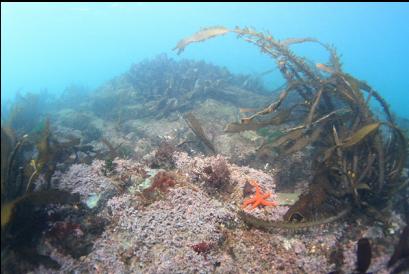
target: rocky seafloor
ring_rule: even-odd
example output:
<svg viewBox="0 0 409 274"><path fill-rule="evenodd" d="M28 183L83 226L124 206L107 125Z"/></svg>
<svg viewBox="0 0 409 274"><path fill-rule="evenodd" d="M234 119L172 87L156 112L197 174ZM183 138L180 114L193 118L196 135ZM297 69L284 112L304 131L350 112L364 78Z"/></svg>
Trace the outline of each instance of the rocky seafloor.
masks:
<svg viewBox="0 0 409 274"><path fill-rule="evenodd" d="M97 202L95 215L107 223L103 232L93 240L92 250L87 254L75 259L62 248L55 247L45 234L42 240L41 251L57 261L62 266L59 271L46 269L42 266L32 273L328 273L337 269L349 274L355 270L357 240L365 236L372 242L372 261L369 271L376 273L389 273L386 264L393 252L393 247L403 223L399 216L395 215L392 223L395 228L385 235L380 224L371 224L360 218L353 220L347 218L343 220L302 231L285 231L281 229L274 233L270 233L247 227L236 213L243 201L243 188L248 180L257 180L263 190L272 192L272 201L275 197L276 178L265 171L232 164L222 156L190 156L185 152L174 152L172 156L175 166L172 172L176 173L176 184L171 187L158 198L147 203L134 186L150 179L149 175L141 174L141 170L152 170L146 165L129 160L116 160L114 174L126 173L131 181L125 190L119 191L115 188L114 177L102 175L102 162L97 160L90 165L81 164L73 165L64 173L55 175L55 182L59 182L57 187L80 193L84 202L95 194L101 197ZM225 192L215 191L206 179L199 176L207 166L219 165L224 162L229 171L229 187ZM289 207L280 205L275 207L262 207L245 210L265 219L279 220ZM195 251L194 246L203 243L204 250ZM77 240L86 237L84 232L77 232Z"/></svg>

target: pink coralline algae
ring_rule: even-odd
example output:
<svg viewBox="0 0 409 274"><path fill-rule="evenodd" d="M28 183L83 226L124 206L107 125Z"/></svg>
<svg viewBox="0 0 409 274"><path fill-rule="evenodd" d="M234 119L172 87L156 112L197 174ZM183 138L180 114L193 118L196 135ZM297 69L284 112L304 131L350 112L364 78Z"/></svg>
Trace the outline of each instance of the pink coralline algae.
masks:
<svg viewBox="0 0 409 274"><path fill-rule="evenodd" d="M144 203L141 195L128 191L117 193L108 200L98 216L108 220L109 224L99 237L95 239L91 252L75 260L50 247L43 250L62 265L60 273L74 272L97 273L327 273L335 270L337 266L329 257L338 246L342 247L335 258L345 257L341 270L347 273L353 272L356 267L356 242L362 235L350 235L347 224L342 221L323 226L317 226L305 231L297 231L277 229L277 233L270 233L247 227L237 214L243 201L243 189L249 180L256 180L263 192L271 192L271 201L275 199L276 180L272 175L253 168L234 165L221 156L205 157L189 157L186 153L176 152L172 155L177 169L168 172L176 174L175 183L165 183L162 197L148 204ZM108 185L110 179L98 174L98 162L94 162L92 166L75 165L64 174L59 175L59 187L66 188L85 194L91 191L104 191L104 187L98 186L99 180ZM229 172L229 181L233 182L231 192L221 192L209 193L205 175L207 167L219 161L224 161ZM274 207L258 207L252 210L244 209L250 214L268 221L280 221L289 207L278 205ZM381 267L387 263L387 255L376 256L376 250L374 246L374 256L369 271L381 269L379 273L387 273ZM132 161L121 161L116 166L118 174L136 171L132 166ZM36 273L50 273L41 266ZM351 240L338 241L345 236L351 237Z"/></svg>
<svg viewBox="0 0 409 274"><path fill-rule="evenodd" d="M108 178L104 176L100 173L103 163L102 161L94 161L92 165L79 164L75 164L70 167L66 172L62 173L56 173L53 179L54 185L59 189L67 190L73 193L79 193L82 197L86 197L93 193L99 193L111 190L115 190L115 184Z"/></svg>

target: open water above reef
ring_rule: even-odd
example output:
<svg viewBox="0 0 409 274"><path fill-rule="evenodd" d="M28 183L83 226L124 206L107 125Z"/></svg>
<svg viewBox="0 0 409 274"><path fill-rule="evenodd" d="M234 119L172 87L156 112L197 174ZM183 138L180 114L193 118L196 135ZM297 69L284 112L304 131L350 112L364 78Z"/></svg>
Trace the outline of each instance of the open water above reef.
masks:
<svg viewBox="0 0 409 274"><path fill-rule="evenodd" d="M1 14L1 99L13 98L16 92L38 92L45 89L52 94L61 94L68 85L75 84L93 89L115 76L127 70L133 63L165 53L174 58L202 60L226 67L234 73L259 73L273 68L271 60L246 43L238 43L234 36L209 41L206 45L198 45L189 49L180 58L170 51L179 39L207 26L222 25L227 27L250 26L262 31L268 30L278 39L293 37L314 37L324 42L334 44L342 55L346 71L368 82L383 95L392 106L393 110L402 116L409 117L408 106L409 102L405 94L409 88L409 81L405 74L409 66L407 46L409 41L408 3L255 3L198 3L177 4L167 3L102 3L14 4L2 3ZM311 58L326 58L322 51L307 46L299 49ZM280 78L278 73L275 78L268 78L267 83L275 87L279 86Z"/></svg>

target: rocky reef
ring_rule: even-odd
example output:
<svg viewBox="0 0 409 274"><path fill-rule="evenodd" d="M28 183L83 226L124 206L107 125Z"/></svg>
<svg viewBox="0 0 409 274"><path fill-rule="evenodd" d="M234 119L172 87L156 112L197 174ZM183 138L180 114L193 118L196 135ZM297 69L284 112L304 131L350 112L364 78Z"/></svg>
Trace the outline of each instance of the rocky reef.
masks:
<svg viewBox="0 0 409 274"><path fill-rule="evenodd" d="M409 165L407 159L408 129L404 117L396 119L381 95L366 83L344 72L335 48L312 38L277 40L272 35L245 28L212 27L202 30L180 41L174 49L180 53L193 43L231 33L254 45L274 60L285 81L282 87L271 94L257 75L236 75L221 67L190 60L175 61L164 55L134 65L125 73L109 81L94 91L74 86L69 87L60 98L48 98L44 94L20 96L2 124L1 164L2 250L2 273L327 273L399 273L408 267L407 225L409 218ZM331 56L327 64L315 64L294 54L290 46L307 42L320 44ZM376 110L371 107L372 100L379 105Z"/></svg>

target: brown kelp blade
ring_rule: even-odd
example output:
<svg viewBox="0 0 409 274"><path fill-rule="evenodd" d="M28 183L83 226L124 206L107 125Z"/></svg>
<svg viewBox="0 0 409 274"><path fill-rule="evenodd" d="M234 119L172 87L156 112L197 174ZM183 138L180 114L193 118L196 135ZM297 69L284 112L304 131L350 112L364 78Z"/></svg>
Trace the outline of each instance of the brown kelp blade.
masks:
<svg viewBox="0 0 409 274"><path fill-rule="evenodd" d="M305 135L298 139L292 146L285 150L284 154L290 154L300 150L316 141L319 138L322 131L322 128L319 127L315 129L314 130L310 135Z"/></svg>
<svg viewBox="0 0 409 274"><path fill-rule="evenodd" d="M224 130L224 132L229 133L235 133L248 130L255 130L271 125L279 125L283 123L283 122L287 120L291 113L292 107L291 109L287 109L280 112L274 116L267 120L258 122L251 120L249 120L245 123L233 123L227 124L227 125Z"/></svg>
<svg viewBox="0 0 409 274"><path fill-rule="evenodd" d="M308 37L304 38L288 38L280 41L280 44L286 46L307 42L318 42L318 40L314 38Z"/></svg>
<svg viewBox="0 0 409 274"><path fill-rule="evenodd" d="M24 202L29 203L33 205L45 205L53 203L62 204L77 204L80 200L79 194L73 194L69 192L61 190L46 190L42 191L29 193L9 202L7 202L1 205L1 226L2 228L9 223L13 215L13 211L16 205Z"/></svg>
<svg viewBox="0 0 409 274"><path fill-rule="evenodd" d="M2 200L3 198L3 194L5 190L5 186L7 179L7 177L10 161L11 156L15 147L16 142L14 134L10 128L1 127L1 190Z"/></svg>
<svg viewBox="0 0 409 274"><path fill-rule="evenodd" d="M409 226L407 225L403 230L400 236L400 237L399 241L395 247L395 250L388 263L388 267L391 267L401 259L406 258L409 256Z"/></svg>
<svg viewBox="0 0 409 274"><path fill-rule="evenodd" d="M319 164L315 166L313 182L322 182L318 184L311 184L305 195L301 195L301 199L291 206L284 219L289 220L298 213L307 220L314 217L322 210L332 214L333 199L346 204L345 195L351 196L357 206L366 203L370 205L376 201L382 202L384 207L398 188L402 189L404 185L400 179L402 168L406 162L407 148L407 141L395 126L394 120L384 99L367 84L342 71L340 59L334 47L311 38L291 38L279 41L267 32L263 33L247 27L243 28L237 27L229 30L222 28L220 33L214 28L203 30L190 37L184 39L175 47L180 54L189 43L204 41L209 38L231 32L236 33L238 38L258 47L261 51L277 61L277 67L285 80L284 89L268 106L257 112L244 110L240 113L250 112L250 116L241 118L241 123L229 124L225 131L230 132L239 132L245 130L252 130L262 127L268 116L280 111L282 107L289 108L294 104L304 106L296 114L291 116L290 126L297 125L285 131L272 141L275 134L266 135L265 141L257 150L265 151L279 147L279 154L289 154L311 145ZM289 47L304 42L316 42L325 48L330 54L330 60L324 63L315 64L307 59L297 56ZM369 256L370 246L368 241L363 240L357 245L362 255L356 269L362 273L366 271L370 262ZM383 122L372 110L370 102L371 97L381 105L387 122ZM380 125L389 126L389 131L379 130Z"/></svg>
<svg viewBox="0 0 409 274"><path fill-rule="evenodd" d="M215 147L214 147L212 143L207 137L204 132L203 128L201 127L200 123L194 115L191 112L184 115L184 118L186 122L190 128L201 141L214 153L216 153Z"/></svg>
<svg viewBox="0 0 409 274"><path fill-rule="evenodd" d="M231 123L227 124L224 130L225 133L236 133L244 131L253 130L253 131L263 127L268 126L264 123L257 123L253 122L245 124L241 123L233 122L235 123Z"/></svg>
<svg viewBox="0 0 409 274"><path fill-rule="evenodd" d="M180 40L173 50L177 50L177 54L179 55L180 53L184 51L185 47L192 43L205 41L205 40L228 33L230 30L224 27L220 26L214 26L216 27L211 27L203 29L190 36Z"/></svg>
<svg viewBox="0 0 409 274"><path fill-rule="evenodd" d="M352 137L347 138L347 140L343 142L342 147L351 147L358 144L359 143L363 140L370 134L374 132L378 129L381 124L380 122L376 122L365 126L360 129L351 136Z"/></svg>
<svg viewBox="0 0 409 274"><path fill-rule="evenodd" d="M241 113L255 112L259 110L258 109L252 108L240 108L239 111Z"/></svg>
<svg viewBox="0 0 409 274"><path fill-rule="evenodd" d="M308 115L306 122L306 126L308 129L311 125L316 109L320 101L323 91L324 91L322 87L317 94L313 104Z"/></svg>
<svg viewBox="0 0 409 274"><path fill-rule="evenodd" d="M270 146L273 147L277 147L282 145L290 141L298 139L299 137L303 135L304 129L302 128L300 128L287 133L287 134L284 135L275 140Z"/></svg>
<svg viewBox="0 0 409 274"><path fill-rule="evenodd" d="M11 202L10 203L6 203L3 205L1 205L1 228L2 228L10 221L13 210L15 206L15 203Z"/></svg>

